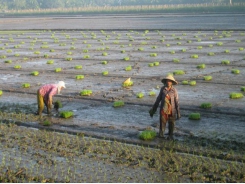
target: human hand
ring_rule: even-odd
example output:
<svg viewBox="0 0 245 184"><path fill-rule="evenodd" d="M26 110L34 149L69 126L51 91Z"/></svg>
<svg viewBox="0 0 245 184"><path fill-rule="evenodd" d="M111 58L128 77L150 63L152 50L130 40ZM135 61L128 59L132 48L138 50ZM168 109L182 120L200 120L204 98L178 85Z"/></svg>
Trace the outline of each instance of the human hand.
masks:
<svg viewBox="0 0 245 184"><path fill-rule="evenodd" d="M155 112L154 112L152 108L151 110L150 108L149 113L152 118L153 116Z"/></svg>

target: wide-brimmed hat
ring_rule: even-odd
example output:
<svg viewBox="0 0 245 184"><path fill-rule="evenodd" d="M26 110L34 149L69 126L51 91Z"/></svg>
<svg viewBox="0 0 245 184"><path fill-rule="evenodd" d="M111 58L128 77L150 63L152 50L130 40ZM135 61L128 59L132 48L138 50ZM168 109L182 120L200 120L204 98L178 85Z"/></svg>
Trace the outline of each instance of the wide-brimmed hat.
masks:
<svg viewBox="0 0 245 184"><path fill-rule="evenodd" d="M166 80L171 80L173 84L173 85L177 85L178 83L174 78L172 75L168 75L168 76L162 79L161 82L165 84Z"/></svg>
<svg viewBox="0 0 245 184"><path fill-rule="evenodd" d="M61 88L61 87L66 88L65 85L64 81L59 81L58 83L58 87Z"/></svg>

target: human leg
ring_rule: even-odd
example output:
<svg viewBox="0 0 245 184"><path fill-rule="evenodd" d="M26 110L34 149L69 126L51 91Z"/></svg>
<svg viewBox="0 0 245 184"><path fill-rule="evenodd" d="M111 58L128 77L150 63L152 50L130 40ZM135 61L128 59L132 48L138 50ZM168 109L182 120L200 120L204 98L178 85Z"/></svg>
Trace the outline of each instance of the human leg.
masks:
<svg viewBox="0 0 245 184"><path fill-rule="evenodd" d="M38 109L37 113L40 117L42 114L42 112L44 108L44 100L42 96L40 94L38 89L37 93L37 97Z"/></svg>
<svg viewBox="0 0 245 184"><path fill-rule="evenodd" d="M166 122L166 118L165 118L163 113L161 113L160 116L160 124L159 133L159 137L160 137L164 138L164 134L166 126L167 120Z"/></svg>
<svg viewBox="0 0 245 184"><path fill-rule="evenodd" d="M169 123L168 127L169 131L168 134L168 138L166 139L170 140L174 140L173 134L175 125L175 118L171 117L170 117L168 123Z"/></svg>

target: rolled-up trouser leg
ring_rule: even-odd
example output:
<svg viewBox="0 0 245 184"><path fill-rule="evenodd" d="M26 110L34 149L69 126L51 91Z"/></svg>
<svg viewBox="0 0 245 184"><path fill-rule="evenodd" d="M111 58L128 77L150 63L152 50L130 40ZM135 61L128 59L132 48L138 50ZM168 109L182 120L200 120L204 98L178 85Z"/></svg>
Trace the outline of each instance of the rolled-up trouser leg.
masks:
<svg viewBox="0 0 245 184"><path fill-rule="evenodd" d="M38 115L41 115L44 108L44 100L42 96L40 94L38 89L37 93L37 97L38 109Z"/></svg>
<svg viewBox="0 0 245 184"><path fill-rule="evenodd" d="M166 129L166 123L167 123L163 117L161 113L160 116L160 124L159 133L159 137L164 137L165 127Z"/></svg>
<svg viewBox="0 0 245 184"><path fill-rule="evenodd" d="M171 140L173 140L173 135L175 124L175 118L171 117L170 117L168 121L169 125L168 127L169 131L168 135L169 133L169 137L167 137Z"/></svg>
<svg viewBox="0 0 245 184"><path fill-rule="evenodd" d="M47 106L47 113L50 114L51 114L52 104L53 103L48 103Z"/></svg>

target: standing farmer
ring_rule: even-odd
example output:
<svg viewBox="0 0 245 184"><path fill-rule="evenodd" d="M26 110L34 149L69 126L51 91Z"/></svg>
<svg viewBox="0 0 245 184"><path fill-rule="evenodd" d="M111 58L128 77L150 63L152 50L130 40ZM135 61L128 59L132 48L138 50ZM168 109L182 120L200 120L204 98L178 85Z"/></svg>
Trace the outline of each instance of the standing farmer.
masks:
<svg viewBox="0 0 245 184"><path fill-rule="evenodd" d="M151 117L153 117L153 115L156 111L160 102L161 102L160 109L160 122L159 137L164 137L164 133L167 121L169 124L168 128L169 130L167 139L172 140L173 140L173 134L175 123L175 118L179 119L180 117L179 104L178 93L176 89L172 86L178 84L177 82L172 75L168 75L167 77L163 78L161 82L165 85L160 89L160 92L153 106L150 110L149 112Z"/></svg>
<svg viewBox="0 0 245 184"><path fill-rule="evenodd" d="M42 112L44 108L44 103L47 108L47 113L50 114L51 114L52 104L52 97L57 94L60 94L60 92L63 88L67 88L65 87L65 83L63 81L59 81L58 84L48 84L44 85L37 90L37 97L38 109L37 114L41 116Z"/></svg>

